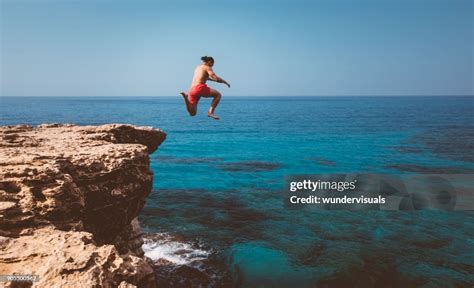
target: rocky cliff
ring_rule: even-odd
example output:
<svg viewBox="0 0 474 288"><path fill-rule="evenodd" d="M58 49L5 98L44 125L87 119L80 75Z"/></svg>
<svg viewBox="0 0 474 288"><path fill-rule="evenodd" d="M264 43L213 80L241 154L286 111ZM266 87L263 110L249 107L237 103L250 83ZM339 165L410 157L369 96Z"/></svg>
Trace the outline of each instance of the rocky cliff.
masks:
<svg viewBox="0 0 474 288"><path fill-rule="evenodd" d="M149 167L149 155L167 138L165 133L154 128L115 124L96 126L83 126L51 124L44 124L34 128L26 125L0 127L0 250L0 275L17 274L36 274L39 279L33 283L34 287L154 287L154 272L143 256L141 234L136 218L152 188L153 175ZM16 286L16 281L6 285Z"/></svg>

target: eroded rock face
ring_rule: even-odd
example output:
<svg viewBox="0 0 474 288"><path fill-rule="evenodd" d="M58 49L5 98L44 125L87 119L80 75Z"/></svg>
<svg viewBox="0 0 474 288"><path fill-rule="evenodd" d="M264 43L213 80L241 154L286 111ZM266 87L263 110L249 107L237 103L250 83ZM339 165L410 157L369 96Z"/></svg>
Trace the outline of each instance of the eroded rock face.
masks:
<svg viewBox="0 0 474 288"><path fill-rule="evenodd" d="M115 124L96 126L83 126L52 124L44 124L35 128L25 125L0 127L0 233L1 239L0 274L22 273L40 275L39 287L58 287L75 280L103 287L134 285L153 285L153 270L142 257L140 230L136 218L152 188L153 175L149 168L149 156L164 140L167 134L154 128ZM64 248L57 251L58 245Z"/></svg>

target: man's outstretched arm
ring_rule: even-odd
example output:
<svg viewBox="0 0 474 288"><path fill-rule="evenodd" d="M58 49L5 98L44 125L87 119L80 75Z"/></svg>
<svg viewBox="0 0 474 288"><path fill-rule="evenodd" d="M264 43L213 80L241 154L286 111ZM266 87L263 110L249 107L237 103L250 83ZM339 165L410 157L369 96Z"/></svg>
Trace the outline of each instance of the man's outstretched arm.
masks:
<svg viewBox="0 0 474 288"><path fill-rule="evenodd" d="M214 81L219 83L223 83L227 85L230 89L230 84L228 82L221 78L216 75L212 69L209 69L208 72L209 76L209 80Z"/></svg>

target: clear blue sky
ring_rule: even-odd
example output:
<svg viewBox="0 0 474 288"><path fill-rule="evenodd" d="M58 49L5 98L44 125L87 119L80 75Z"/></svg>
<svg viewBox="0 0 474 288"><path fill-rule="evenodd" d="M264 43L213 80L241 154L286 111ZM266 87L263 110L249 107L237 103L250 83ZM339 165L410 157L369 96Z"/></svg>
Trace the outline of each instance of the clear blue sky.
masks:
<svg viewBox="0 0 474 288"><path fill-rule="evenodd" d="M214 68L217 74L230 82L232 89L210 83L227 95L259 96L300 95L473 95L473 44L473 0L360 0L268 1L169 1L55 0L43 1L1 0L1 95L104 96L168 96L189 88L193 70L202 55L212 55L216 61Z"/></svg>

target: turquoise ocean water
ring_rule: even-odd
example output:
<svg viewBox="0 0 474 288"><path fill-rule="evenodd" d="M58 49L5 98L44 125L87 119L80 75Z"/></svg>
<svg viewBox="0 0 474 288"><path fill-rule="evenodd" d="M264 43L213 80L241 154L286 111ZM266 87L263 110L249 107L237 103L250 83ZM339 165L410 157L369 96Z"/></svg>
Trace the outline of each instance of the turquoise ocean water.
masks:
<svg viewBox="0 0 474 288"><path fill-rule="evenodd" d="M430 173L454 173L471 174L474 170L474 97L224 97L215 113L223 118L216 122L206 117L209 100L201 99L197 117L188 117L180 96L164 97L0 97L0 125L49 123L54 122L84 124L123 123L158 127L167 133L167 139L151 157L155 177L154 188L140 216L141 223L148 236L145 250L150 258L166 260L157 273L161 285L183 286L288 287L471 287L474 282L474 219L472 211L322 211L290 210L284 207L281 193L285 176L295 174L356 173L364 172L389 174Z"/></svg>

